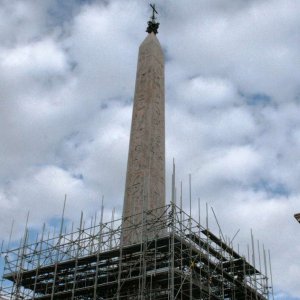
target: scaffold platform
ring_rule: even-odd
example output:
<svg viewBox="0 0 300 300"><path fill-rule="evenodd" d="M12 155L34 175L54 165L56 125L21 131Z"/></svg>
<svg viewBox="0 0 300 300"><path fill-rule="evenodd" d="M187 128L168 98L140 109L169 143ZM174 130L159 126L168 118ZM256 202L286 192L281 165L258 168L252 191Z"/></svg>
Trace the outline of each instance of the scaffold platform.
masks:
<svg viewBox="0 0 300 300"><path fill-rule="evenodd" d="M269 299L268 277L225 242L174 204L171 204L156 210L144 212L139 225L127 220L126 224L132 224L127 228L121 227L124 223L122 219L103 222L103 215L98 224L83 229L84 222L81 220L79 229L70 233L63 234L50 238L44 231L35 243L30 243L26 233L23 239L21 247L9 250L3 254L5 258L5 265L2 286L2 294L5 299L38 299L42 300L63 299L126 299L130 300L143 299L163 300L168 299L213 299L260 300ZM140 235L140 243L122 245L122 233L126 230ZM132 221L137 219L132 215Z"/></svg>

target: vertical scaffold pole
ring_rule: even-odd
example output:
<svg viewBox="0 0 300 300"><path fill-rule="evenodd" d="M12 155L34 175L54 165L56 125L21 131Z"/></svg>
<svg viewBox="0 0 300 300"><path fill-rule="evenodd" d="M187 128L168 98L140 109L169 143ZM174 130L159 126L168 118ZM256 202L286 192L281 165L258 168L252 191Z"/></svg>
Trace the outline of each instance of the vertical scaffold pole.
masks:
<svg viewBox="0 0 300 300"><path fill-rule="evenodd" d="M40 266L40 261L41 255L43 248L43 243L45 228L45 222L43 225L42 233L40 241L40 245L38 253L38 260L36 270L34 285L33 294L32 299L35 299L36 287L38 278L38 274Z"/></svg>
<svg viewBox="0 0 300 300"><path fill-rule="evenodd" d="M183 210L182 212L183 206L183 193L182 184L182 180L180 183L180 231L182 234L182 228L183 228L182 224L183 220Z"/></svg>
<svg viewBox="0 0 300 300"><path fill-rule="evenodd" d="M120 299L121 285L122 264L123 258L123 237L121 233L120 240L120 253L119 258L118 275L118 279L117 296L117 300L119 300ZM124 222L124 215L122 218L122 222Z"/></svg>
<svg viewBox="0 0 300 300"><path fill-rule="evenodd" d="M264 261L265 277L265 282L266 288L265 286L267 297L268 300L269 298L269 290L268 283L269 285L268 280L268 271L267 264L266 253L265 248L263 243L263 255Z"/></svg>
<svg viewBox="0 0 300 300"><path fill-rule="evenodd" d="M250 266L247 266L247 274L249 279L249 283L251 287L253 287L252 284L252 280ZM250 264L250 247L248 243L247 246L247 260ZM252 300L252 292L251 294L251 300Z"/></svg>
<svg viewBox="0 0 300 300"><path fill-rule="evenodd" d="M97 298L97 291L98 281L99 263L99 258L101 250L102 236L103 219L104 203L104 197L102 196L101 210L99 227L98 242L97 254L97 258L95 274L94 291L93 300L96 300Z"/></svg>
<svg viewBox="0 0 300 300"><path fill-rule="evenodd" d="M189 204L190 208L189 215L189 234L192 238L192 199L191 180L191 174L189 174ZM189 255L190 257L189 261L190 267L190 279L189 290L190 299L193 299L192 291L193 285L193 264L194 264L192 256L192 246L190 243L190 251Z"/></svg>
<svg viewBox="0 0 300 300"><path fill-rule="evenodd" d="M175 203L175 160L173 157L173 164L172 177L172 181L171 196L171 202L174 203Z"/></svg>
<svg viewBox="0 0 300 300"><path fill-rule="evenodd" d="M191 192L192 194L191 187L191 174L189 174L189 198L190 214L190 222L191 224L192 212L192 197Z"/></svg>
<svg viewBox="0 0 300 300"><path fill-rule="evenodd" d="M183 193L182 182L181 180L180 187L180 227L179 225L180 229L180 269L182 272L183 268L183 261L184 261L182 253L183 253L183 239L184 235L183 228ZM180 300L182 300L183 294L181 291L180 296ZM180 276L181 280L180 285L181 287L182 280L182 276ZM177 293L178 294L180 290L180 286ZM176 300L176 297L175 298Z"/></svg>
<svg viewBox="0 0 300 300"><path fill-rule="evenodd" d="M173 158L173 164L172 185L172 190L171 217L171 236L169 239L171 243L170 247L171 253L171 257L170 284L170 300L174 300L175 292L174 283L175 285L174 277L175 261L174 263L175 255L175 244L174 246L175 241L174 237L175 231L175 216L176 212L175 208L176 196L176 189L175 184L176 180L175 165L175 161Z"/></svg>
<svg viewBox="0 0 300 300"><path fill-rule="evenodd" d="M252 261L254 268L255 270L256 268L255 251L254 243L254 239L252 229L251 230L251 237L252 253ZM256 269L254 272L254 280L255 294L255 298L256 300L258 299L257 290L257 282Z"/></svg>
<svg viewBox="0 0 300 300"><path fill-rule="evenodd" d="M259 239L258 241L257 239L257 249L258 253L259 265L260 277L259 284L260 290L261 288L263 293L264 292L263 289L263 276L261 276L262 272L261 256L260 245Z"/></svg>
<svg viewBox="0 0 300 300"><path fill-rule="evenodd" d="M200 296L200 300L202 296L202 272L201 257L202 253L201 236L201 205L200 196L198 199L198 221L199 229L198 233L199 237L199 271L199 282Z"/></svg>
<svg viewBox="0 0 300 300"><path fill-rule="evenodd" d="M109 242L110 247L110 251L113 247L113 243L114 229L114 221L115 209L114 207L112 211L111 222L110 237L109 236L110 240L110 244Z"/></svg>
<svg viewBox="0 0 300 300"><path fill-rule="evenodd" d="M274 300L273 284L272 268L271 263L271 257L270 250L268 250L269 265L270 271L271 288L271 290L272 300Z"/></svg>
<svg viewBox="0 0 300 300"><path fill-rule="evenodd" d="M20 262L19 269L17 274L16 287L16 295L15 295L17 299L20 297L21 297L20 292L21 283L24 267L24 263L26 255L26 250L27 244L29 237L28 223L29 221L29 211L28 211L26 219L26 223L25 227L23 243L20 256Z"/></svg>
<svg viewBox="0 0 300 300"><path fill-rule="evenodd" d="M10 248L10 245L12 237L13 230L14 224L14 220L13 218L11 225L9 236L8 243L6 249L6 255L4 261L4 263L3 268L1 273L0 271L1 280L1 284L0 288L1 292L3 290L3 286L4 280L3 276L5 272L6 266L8 264L7 255ZM1 257L4 253L3 254L4 244L4 239L2 242L0 255Z"/></svg>
<svg viewBox="0 0 300 300"><path fill-rule="evenodd" d="M78 241L76 250L75 259L74 271L73 280L72 293L72 297L71 299L73 300L75 296L75 292L77 280L77 272L78 262L80 247L81 240L81 236L83 232L83 212L81 212L80 225L78 237Z"/></svg>
<svg viewBox="0 0 300 300"><path fill-rule="evenodd" d="M14 226L14 222L15 222L13 218L12 222L9 236L9 240L7 246L7 252L9 250L12 238L13 230Z"/></svg>
<svg viewBox="0 0 300 300"><path fill-rule="evenodd" d="M60 246L62 237L63 225L64 221L64 217L66 202L66 196L65 194L63 209L62 213L60 229L58 242L56 247L57 247L55 263L53 279L53 282L51 296L51 300L55 299L54 298L56 284L57 268L58 268L59 256Z"/></svg>
<svg viewBox="0 0 300 300"><path fill-rule="evenodd" d="M208 278L207 277L208 294L210 300L211 294L211 286L210 281L211 283L211 278L210 278L212 274L211 275L210 264L210 258L209 239L209 232L208 234L209 228L208 211L208 204L206 201L206 229L207 233L206 237L207 249L207 256L208 260L207 264L208 270L207 274Z"/></svg>

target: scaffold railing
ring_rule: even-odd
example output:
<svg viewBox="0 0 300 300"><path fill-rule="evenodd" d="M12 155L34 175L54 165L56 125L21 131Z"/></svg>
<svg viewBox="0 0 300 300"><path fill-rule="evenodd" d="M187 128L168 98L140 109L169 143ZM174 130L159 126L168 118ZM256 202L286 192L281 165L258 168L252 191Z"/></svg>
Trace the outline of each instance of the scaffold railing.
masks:
<svg viewBox="0 0 300 300"><path fill-rule="evenodd" d="M33 243L28 229L25 233L18 247L2 252L5 262L0 295L5 299L159 299L257 299L269 299L269 290L268 275L247 260L220 237L216 236L209 228L203 226L175 204L171 204L152 210L144 211L141 216L132 216L125 220L120 219L103 222L103 210L99 220L94 219L90 226L84 226L83 216L77 229L52 236L44 229ZM126 232L139 237L134 243L122 242L122 235ZM264 259L264 270L268 269ZM142 221L137 224L137 219Z"/></svg>

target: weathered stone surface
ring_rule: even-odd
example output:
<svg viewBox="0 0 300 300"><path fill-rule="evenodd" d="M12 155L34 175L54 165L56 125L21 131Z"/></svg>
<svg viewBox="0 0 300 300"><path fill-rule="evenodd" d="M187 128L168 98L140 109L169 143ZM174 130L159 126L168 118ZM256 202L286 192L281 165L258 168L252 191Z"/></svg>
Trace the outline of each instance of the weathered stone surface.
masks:
<svg viewBox="0 0 300 300"><path fill-rule="evenodd" d="M126 181L125 195L123 213L124 220L123 225L123 243L128 244L142 241L142 235L147 235L146 230L135 229L136 225L142 223L142 220L146 225L146 211L165 206L165 129L164 70L164 59L162 50L159 42L155 34L151 33L146 38L140 46L139 52L134 101L131 129ZM132 229L124 229L132 224ZM143 212L143 215L134 216Z"/></svg>

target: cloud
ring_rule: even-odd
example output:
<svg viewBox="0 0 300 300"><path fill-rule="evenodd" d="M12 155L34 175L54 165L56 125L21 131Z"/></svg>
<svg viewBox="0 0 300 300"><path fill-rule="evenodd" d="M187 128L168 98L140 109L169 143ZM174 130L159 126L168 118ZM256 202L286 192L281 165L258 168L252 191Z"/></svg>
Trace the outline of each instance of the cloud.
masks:
<svg viewBox="0 0 300 300"><path fill-rule="evenodd" d="M299 33L298 2L293 0L233 1L193 1L188 2L158 1L160 26L159 37L166 56L166 130L167 188L169 200L172 157L176 158L177 186L183 180L185 209L189 209L186 201L188 174L192 174L194 206L199 196L203 207L206 201L216 212L224 233L232 238L236 231L241 229L235 240L243 248L249 241L250 227L257 238L271 249L276 299L299 298L300 291L298 286L299 268L295 263L300 247L296 238L299 226L292 216L298 209L300 170L299 158L300 136L299 105ZM68 197L66 215L70 221L78 218L82 209L89 218L101 207L100 198L105 195L105 218L110 218L110 210L116 206L119 216L122 208L138 47L144 38L149 10L145 1L70 1L66 3L45 0L41 2L13 0L3 2L0 7L0 165L0 239L8 237L12 219L16 220L14 234L20 237L26 218L27 210L30 210L30 225L35 229L41 227L44 221L53 226L52 219L60 216L65 193ZM218 231L212 215L210 225Z"/></svg>
<svg viewBox="0 0 300 300"><path fill-rule="evenodd" d="M229 81L225 79L218 78L195 77L184 82L180 84L180 86L178 89L178 97L177 101L186 106L194 110L200 107L214 108L216 107L220 108L225 106L232 105L237 100L238 94L235 86Z"/></svg>

